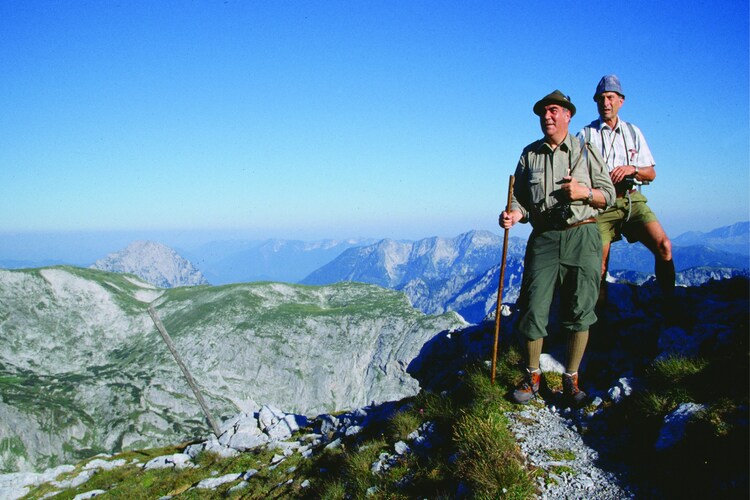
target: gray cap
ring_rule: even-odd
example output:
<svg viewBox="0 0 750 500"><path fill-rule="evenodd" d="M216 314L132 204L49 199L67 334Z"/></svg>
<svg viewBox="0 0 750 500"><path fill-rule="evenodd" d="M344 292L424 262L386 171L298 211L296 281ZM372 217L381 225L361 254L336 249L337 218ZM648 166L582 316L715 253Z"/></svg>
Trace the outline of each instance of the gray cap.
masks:
<svg viewBox="0 0 750 500"><path fill-rule="evenodd" d="M597 87L593 98L595 102L597 100L597 96L605 92L614 92L620 95L620 96L625 97L619 79L616 75L612 74L610 75L606 75L602 77L597 86Z"/></svg>

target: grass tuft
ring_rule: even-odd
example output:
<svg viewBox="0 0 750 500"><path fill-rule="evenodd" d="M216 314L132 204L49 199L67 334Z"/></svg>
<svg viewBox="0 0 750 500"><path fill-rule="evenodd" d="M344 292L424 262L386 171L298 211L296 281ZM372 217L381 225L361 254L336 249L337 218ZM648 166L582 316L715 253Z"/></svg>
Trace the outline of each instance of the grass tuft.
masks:
<svg viewBox="0 0 750 500"><path fill-rule="evenodd" d="M548 389L553 392L561 392L563 388L562 383L562 374L555 372L544 372L543 377L544 381Z"/></svg>
<svg viewBox="0 0 750 500"><path fill-rule="evenodd" d="M545 450L546 454L553 460L563 460L570 461L575 460L576 456L574 452L570 450L554 449Z"/></svg>
<svg viewBox="0 0 750 500"><path fill-rule="evenodd" d="M425 420L422 407L416 410L411 409L407 411L400 411L394 414L389 420L387 428L389 436L393 441L406 440L407 436L419 428ZM420 409L423 412L420 414Z"/></svg>
<svg viewBox="0 0 750 500"><path fill-rule="evenodd" d="M474 493L480 497L494 497L504 496L512 498L528 498L536 491L533 483L526 470L522 465L523 461L515 442L507 427L507 422L501 414L495 413L488 415L465 414L456 422L455 441L459 455L457 466L458 475L464 478Z"/></svg>
<svg viewBox="0 0 750 500"><path fill-rule="evenodd" d="M673 385L682 383L686 378L700 374L709 364L707 360L699 358L691 358L675 355L663 359L655 360L650 370L650 375L653 379L658 380L665 385Z"/></svg>

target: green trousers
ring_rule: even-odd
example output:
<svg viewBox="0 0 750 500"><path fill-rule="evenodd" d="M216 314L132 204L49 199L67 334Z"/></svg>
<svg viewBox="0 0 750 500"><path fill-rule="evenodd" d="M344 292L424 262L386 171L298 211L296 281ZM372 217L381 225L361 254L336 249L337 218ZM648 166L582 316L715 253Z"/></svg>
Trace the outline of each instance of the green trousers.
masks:
<svg viewBox="0 0 750 500"><path fill-rule="evenodd" d="M561 327L570 332L586 331L597 319L594 310L599 293L602 252L602 241L596 224L585 224L565 230L533 231L527 244L521 292L519 298L520 314L518 326L519 332L526 338L532 340L545 337L548 333L546 329L555 289L559 287Z"/></svg>

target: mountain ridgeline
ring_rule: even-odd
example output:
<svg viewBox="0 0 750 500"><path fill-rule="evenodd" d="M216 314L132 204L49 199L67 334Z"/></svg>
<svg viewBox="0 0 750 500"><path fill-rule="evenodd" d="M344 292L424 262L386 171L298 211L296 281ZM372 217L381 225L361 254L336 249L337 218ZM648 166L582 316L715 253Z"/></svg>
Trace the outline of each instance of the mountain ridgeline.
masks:
<svg viewBox="0 0 750 500"><path fill-rule="evenodd" d="M374 240L360 239L334 240L330 239L309 242L296 240L271 239L260 241L247 241L239 240L210 242L193 249L189 249L180 252L203 271L209 282L216 285L257 281L278 281L294 283L300 280L316 269L330 261L349 248L373 243Z"/></svg>
<svg viewBox="0 0 750 500"><path fill-rule="evenodd" d="M485 231L471 231L452 238L430 238L414 241L324 240L310 243L284 240L214 242L186 252L191 263L164 245L136 242L123 251L98 261L94 267L117 272L129 272L158 287L172 287L206 283L203 272L212 284L248 282L259 279L317 285L333 284L344 281L368 283L404 292L413 306L427 314L455 311L470 322L477 323L493 312L496 305L503 239L497 234ZM673 253L677 271L677 284L685 286L697 285L713 279L747 276L750 265L750 223L742 222L706 233L690 232L673 239ZM613 244L610 262L610 281L641 284L653 278L654 258L643 245L621 242ZM520 288L526 240L518 237L510 237L506 264L503 301L510 304L516 301Z"/></svg>
<svg viewBox="0 0 750 500"><path fill-rule="evenodd" d="M319 260L328 251L345 250L297 284L266 282L207 286L195 266L164 246L140 242L98 264L116 272L62 266L38 269L0 270L0 471L37 470L100 453L170 444L205 434L205 418L146 311L149 304L155 307L216 417L257 409L258 403L275 405L289 411L311 415L413 396L420 387L413 373L425 370L424 348L437 337L482 321L495 307L502 239L491 232L473 231L451 238L432 238L411 242L385 240L357 247L354 242L292 247L291 255L312 251ZM737 253L749 240L747 222L709 233L705 241L696 233L673 247L679 282L687 286L738 275L747 276L749 252ZM523 269L524 240L512 237L509 243L503 302L516 302ZM614 256L610 267L622 282L648 279L647 271L618 270L618 263L628 261ZM631 301L632 287L622 287L612 293L618 304ZM642 317L642 307L627 306L616 318ZM614 246L629 255L645 251L642 246L619 243ZM642 265L652 267L654 258L647 253L636 260ZM724 236L733 243L722 247ZM643 287L648 297L654 287Z"/></svg>
<svg viewBox="0 0 750 500"><path fill-rule="evenodd" d="M471 322L481 321L496 301L498 267L502 246L502 239L493 233L482 231L472 231L453 238L432 238L411 242L401 242L385 240L369 246L349 249L336 259L304 279L301 283L320 285L346 281L366 282L402 291L406 294L413 306L428 314L438 314L452 309ZM525 242L519 238L511 238L509 245L509 258L506 270L506 301L514 302L517 296L523 267L522 258Z"/></svg>
<svg viewBox="0 0 750 500"><path fill-rule="evenodd" d="M495 310L503 239L496 234L483 231L472 231L453 238L432 238L411 242L384 240L369 246L348 249L338 257L305 278L301 283L322 285L344 281L355 281L375 284L404 292L415 307L429 314L456 311L469 322L477 323ZM739 223L732 226L715 230L702 239L698 232L676 242L685 241L688 245L673 244L673 255L678 273L677 284L688 286L698 285L712 279L722 279L734 276L748 276L750 261L750 223ZM614 243L610 263L610 273L615 281L642 283L653 277L654 258L642 244L628 244ZM506 265L503 298L503 302L512 303L517 300L523 271L523 259L526 241L517 237L510 237ZM724 235L730 239L726 247L722 243Z"/></svg>

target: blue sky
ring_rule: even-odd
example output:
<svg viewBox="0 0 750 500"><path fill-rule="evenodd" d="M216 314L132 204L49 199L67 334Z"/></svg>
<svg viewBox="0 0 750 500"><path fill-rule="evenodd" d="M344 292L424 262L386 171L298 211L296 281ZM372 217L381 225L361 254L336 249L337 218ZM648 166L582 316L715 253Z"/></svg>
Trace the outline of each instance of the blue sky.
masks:
<svg viewBox="0 0 750 500"><path fill-rule="evenodd" d="M708 230L750 218L748 2L600 2L400 1L67 1L5 0L0 3L0 93L4 105L0 125L0 233L102 231L199 233L215 229L255 238L279 237L292 239L453 236L471 229L498 230L496 220L506 200L508 179L524 146L542 136L531 105L556 87L569 94L579 110L572 123L574 133L597 116L592 94L601 75L618 73L627 97L620 116L642 127L657 162L657 181L643 190L669 234Z"/></svg>

